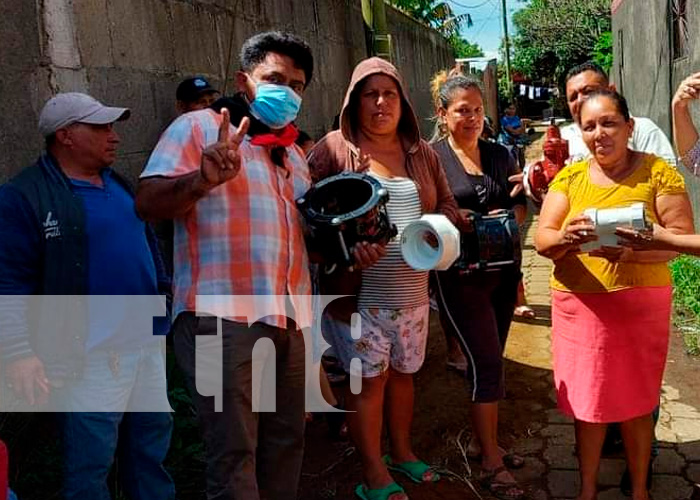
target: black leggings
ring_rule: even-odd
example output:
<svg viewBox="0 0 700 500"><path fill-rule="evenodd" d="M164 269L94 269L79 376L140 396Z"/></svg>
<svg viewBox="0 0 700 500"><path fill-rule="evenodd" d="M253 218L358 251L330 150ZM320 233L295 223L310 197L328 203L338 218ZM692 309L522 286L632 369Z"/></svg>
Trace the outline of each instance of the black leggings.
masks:
<svg viewBox="0 0 700 500"><path fill-rule="evenodd" d="M505 397L503 354L517 299L517 287L522 273L516 268L507 268L498 271L478 272L463 276L452 270L436 273L435 284L442 328L447 337L453 336L457 339L468 362L468 379L472 385L472 401L480 403L495 402Z"/></svg>

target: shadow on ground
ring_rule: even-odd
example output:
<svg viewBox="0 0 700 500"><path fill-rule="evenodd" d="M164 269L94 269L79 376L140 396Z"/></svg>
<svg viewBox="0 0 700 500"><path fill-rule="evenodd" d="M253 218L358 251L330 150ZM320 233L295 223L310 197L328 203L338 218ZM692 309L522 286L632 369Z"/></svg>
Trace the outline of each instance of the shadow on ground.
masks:
<svg viewBox="0 0 700 500"><path fill-rule="evenodd" d="M416 403L413 430L415 452L424 460L445 470L445 480L429 485L415 485L400 476L394 477L406 490L412 500L444 499L466 500L479 498L470 490L469 480L485 498L489 498L473 478L479 471L479 465L463 459L458 442L466 446L471 432L469 413L470 399L468 384L461 374L445 368L445 341L436 316L432 316L427 360L416 378ZM552 372L507 360L506 365L507 390L508 395L501 408L501 436L503 446L527 453L542 451L542 439L535 436L546 421L546 411L555 407L550 395ZM326 423L321 421L310 424L307 430L307 441L300 497L306 500L352 499L354 487L361 481L361 471L358 456L348 442L332 442L327 436ZM544 468L528 457L528 466L517 474L522 484L530 489L539 489Z"/></svg>

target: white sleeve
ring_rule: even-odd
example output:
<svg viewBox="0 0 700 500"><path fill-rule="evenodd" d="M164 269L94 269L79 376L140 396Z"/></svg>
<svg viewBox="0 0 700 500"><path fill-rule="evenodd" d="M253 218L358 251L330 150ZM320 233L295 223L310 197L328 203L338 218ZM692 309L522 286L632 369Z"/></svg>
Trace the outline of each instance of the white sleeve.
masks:
<svg viewBox="0 0 700 500"><path fill-rule="evenodd" d="M568 140L569 156L569 163L573 163L584 159L591 155L586 145L583 140L580 130L576 124L571 124L560 129L562 139Z"/></svg>
<svg viewBox="0 0 700 500"><path fill-rule="evenodd" d="M633 134L631 148L637 151L653 154L662 158L672 166L676 166L677 162L675 153L670 142L662 130L650 119L641 117L635 117L635 126Z"/></svg>

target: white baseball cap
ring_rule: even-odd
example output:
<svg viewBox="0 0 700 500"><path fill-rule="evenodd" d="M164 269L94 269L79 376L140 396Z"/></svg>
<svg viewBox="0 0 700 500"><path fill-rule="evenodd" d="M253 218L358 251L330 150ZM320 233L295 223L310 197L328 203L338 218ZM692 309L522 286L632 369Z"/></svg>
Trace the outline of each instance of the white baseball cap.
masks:
<svg viewBox="0 0 700 500"><path fill-rule="evenodd" d="M40 114L38 127L40 132L44 137L48 137L59 129L75 123L83 123L101 125L128 119L131 111L127 108L108 107L87 94L72 92L70 93L59 93L48 101L44 106Z"/></svg>

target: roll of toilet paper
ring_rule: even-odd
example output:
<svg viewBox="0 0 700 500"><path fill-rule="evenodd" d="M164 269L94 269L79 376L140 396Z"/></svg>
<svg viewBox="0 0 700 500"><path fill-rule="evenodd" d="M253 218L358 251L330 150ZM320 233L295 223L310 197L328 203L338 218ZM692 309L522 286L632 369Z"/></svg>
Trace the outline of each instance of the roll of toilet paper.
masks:
<svg viewBox="0 0 700 500"><path fill-rule="evenodd" d="M428 214L409 224L404 228L401 238L401 251L405 262L415 270L444 270L449 268L460 255L460 232L445 215Z"/></svg>
<svg viewBox="0 0 700 500"><path fill-rule="evenodd" d="M639 230L646 228L646 221L644 213L644 203L639 202L626 207L602 209L591 208L584 211L584 215L588 216L592 220L595 227L595 232L598 237L596 241L586 243L581 246L582 252L588 252L598 249L603 246L618 247L618 238L615 233L616 227L628 227Z"/></svg>

